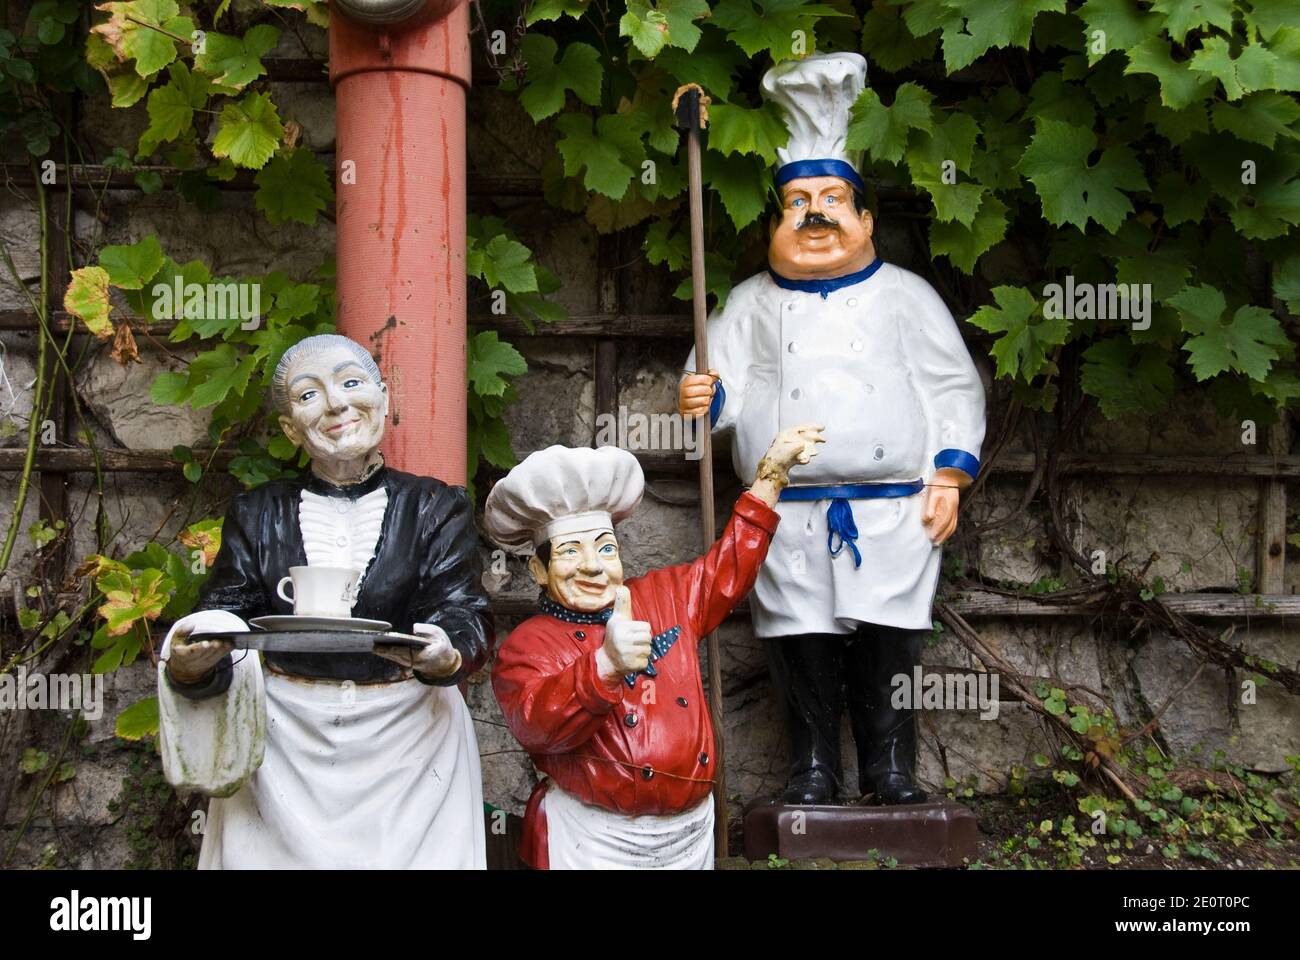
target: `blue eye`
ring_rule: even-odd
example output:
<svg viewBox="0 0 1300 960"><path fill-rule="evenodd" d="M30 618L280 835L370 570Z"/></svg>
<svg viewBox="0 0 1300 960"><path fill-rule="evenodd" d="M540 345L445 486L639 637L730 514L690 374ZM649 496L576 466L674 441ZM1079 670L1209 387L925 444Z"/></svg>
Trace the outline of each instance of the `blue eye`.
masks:
<svg viewBox="0 0 1300 960"><path fill-rule="evenodd" d="M833 205L838 202L837 198L833 196L830 196L825 199L825 202L829 205Z"/></svg>
<svg viewBox="0 0 1300 960"><path fill-rule="evenodd" d="M791 206L798 207L805 205L806 201L802 198L796 198L791 202Z"/></svg>
<svg viewBox="0 0 1300 960"><path fill-rule="evenodd" d="M611 544L606 544L599 549L602 554L613 555L616 551L615 545Z"/></svg>
<svg viewBox="0 0 1300 960"><path fill-rule="evenodd" d="M298 401L303 403L307 402L316 395L317 391L313 390L306 390L298 396Z"/></svg>
<svg viewBox="0 0 1300 960"><path fill-rule="evenodd" d="M358 378L350 378L342 384L346 388L351 389L361 384L363 382Z"/></svg>

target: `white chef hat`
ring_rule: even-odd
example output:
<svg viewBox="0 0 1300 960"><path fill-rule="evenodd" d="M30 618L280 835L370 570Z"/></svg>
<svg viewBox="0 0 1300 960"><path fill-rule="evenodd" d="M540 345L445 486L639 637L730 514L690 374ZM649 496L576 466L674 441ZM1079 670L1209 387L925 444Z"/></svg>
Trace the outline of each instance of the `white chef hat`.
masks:
<svg viewBox="0 0 1300 960"><path fill-rule="evenodd" d="M484 524L490 540L513 552L521 552L561 535L601 529L613 530L613 523L631 514L642 498L645 476L634 454L617 447L573 448L557 445L530 454L494 486L486 501Z"/></svg>
<svg viewBox="0 0 1300 960"><path fill-rule="evenodd" d="M781 112L790 135L786 147L777 149L778 161L776 183L780 186L796 178L814 176L836 176L847 180L860 190L866 190L858 170L863 151L847 149L847 137L853 104L866 87L867 61L858 53L846 52L811 56L800 60L788 60L776 65L764 75L761 86L764 99L775 104Z"/></svg>

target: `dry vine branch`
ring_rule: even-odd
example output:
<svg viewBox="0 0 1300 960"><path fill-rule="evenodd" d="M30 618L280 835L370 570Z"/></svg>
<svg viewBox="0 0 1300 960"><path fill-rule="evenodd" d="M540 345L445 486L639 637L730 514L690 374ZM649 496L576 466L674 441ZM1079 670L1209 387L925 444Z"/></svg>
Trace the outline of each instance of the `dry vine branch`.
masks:
<svg viewBox="0 0 1300 960"><path fill-rule="evenodd" d="M1129 784L1128 774L1111 759L1096 750L1073 731L1064 715L1054 715L1047 710L1042 701L1032 690L1031 683L1037 679L1023 675L998 653L958 614L941 601L936 601L936 612L939 618L988 670L996 672L1015 697L1044 718L1066 738L1095 760L1099 770L1129 801L1137 800L1136 784Z"/></svg>

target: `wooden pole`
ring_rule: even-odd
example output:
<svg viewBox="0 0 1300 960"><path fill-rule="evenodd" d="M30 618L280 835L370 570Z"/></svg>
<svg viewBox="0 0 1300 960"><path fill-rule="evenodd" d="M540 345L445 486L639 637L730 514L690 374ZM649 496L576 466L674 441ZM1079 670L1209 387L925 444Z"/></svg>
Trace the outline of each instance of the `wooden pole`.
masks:
<svg viewBox="0 0 1300 960"><path fill-rule="evenodd" d="M693 318L696 370L702 372L708 371L706 285L701 162L701 130L708 121L703 109L709 102L698 85L690 84L678 90L674 100L677 124L686 133L693 302ZM715 764L713 796L715 805L715 852L718 857L728 857L728 818L725 771L724 716L719 646L716 630L706 637L710 713L714 732L715 754L711 761ZM711 432L708 425L699 423L699 481L702 543L705 551L711 548L715 535Z"/></svg>

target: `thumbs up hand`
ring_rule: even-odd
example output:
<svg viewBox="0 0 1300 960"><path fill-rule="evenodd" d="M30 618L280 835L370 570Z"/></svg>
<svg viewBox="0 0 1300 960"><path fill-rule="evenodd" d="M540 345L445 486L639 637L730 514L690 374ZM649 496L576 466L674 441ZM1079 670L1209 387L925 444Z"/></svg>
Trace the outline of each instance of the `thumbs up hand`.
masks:
<svg viewBox="0 0 1300 960"><path fill-rule="evenodd" d="M632 604L630 590L624 585L616 589L613 615L607 623L603 645L596 653L599 675L608 682L644 669L650 660L652 631L649 622L632 620Z"/></svg>

